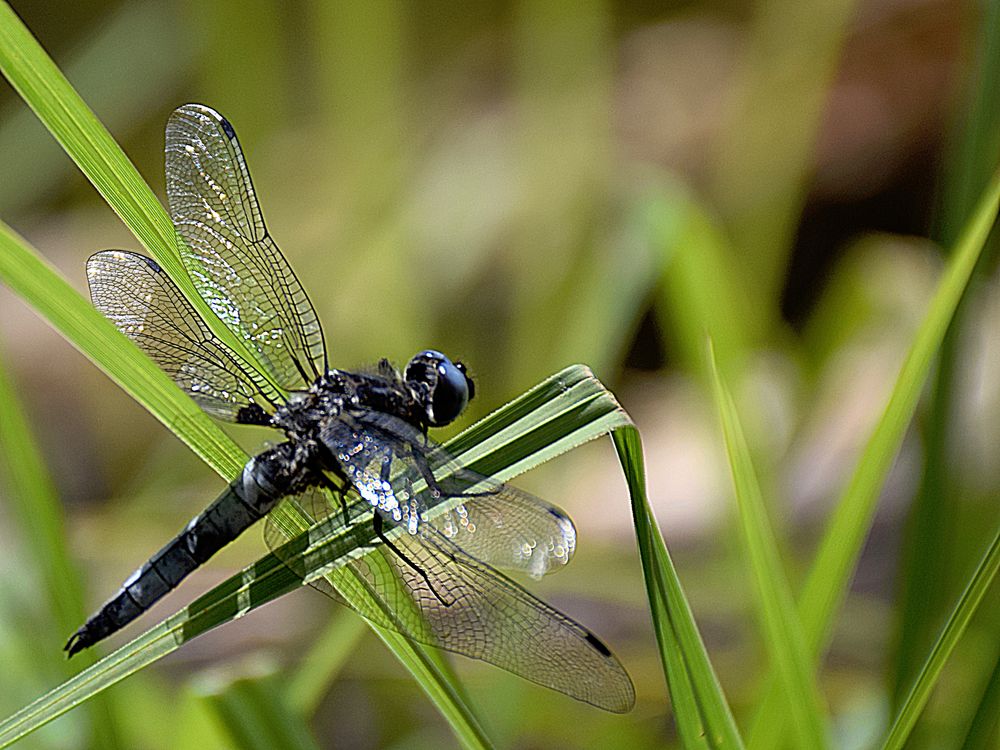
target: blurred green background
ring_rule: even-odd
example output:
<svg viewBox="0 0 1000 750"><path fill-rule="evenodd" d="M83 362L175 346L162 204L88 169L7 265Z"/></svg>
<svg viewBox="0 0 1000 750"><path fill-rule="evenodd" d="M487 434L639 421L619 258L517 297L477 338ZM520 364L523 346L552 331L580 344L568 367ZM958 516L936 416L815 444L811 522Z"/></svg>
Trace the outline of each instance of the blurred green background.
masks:
<svg viewBox="0 0 1000 750"><path fill-rule="evenodd" d="M469 362L479 393L462 428L570 362L588 363L636 420L644 439L651 498L717 671L741 728L750 725L766 667L735 527L730 482L706 378L707 332L734 388L793 586L810 562L832 504L879 414L956 235L998 161L998 4L922 0L628 3L552 0L511 2L18 2L15 8L160 196L163 189L163 127L172 109L191 100L209 104L230 118L240 135L272 235L303 280L324 324L332 364L347 369L386 356L399 363L428 345ZM887 486L820 678L837 747L865 747L881 734L997 523L1000 480L1000 305L989 251ZM346 653L313 703L311 727L318 747L440 747L455 743L445 722L357 618L307 589L204 636L108 692L122 748L250 747L235 729L268 717L241 715L238 697L274 684L324 646ZM0 288L0 353L63 503L75 569L95 607L222 488L200 461L4 288ZM521 479L518 484L568 509L581 536L575 564L531 589L598 632L621 658L636 682L639 704L629 716L609 716L481 664L459 659L458 669L497 744L518 747L663 747L677 744L639 568L625 486L609 443L590 444ZM84 260L97 249L138 245L10 87L0 83L0 214L84 292ZM0 715L6 716L66 677L61 633L38 590L30 538L21 531L0 477ZM974 716L999 712L1000 609L995 585L952 658L911 742L913 747L959 747ZM222 553L144 619L149 626L264 553L259 533L251 531ZM88 744L88 715L77 710L27 739L25 747L72 748ZM250 451L273 436L242 427L234 435Z"/></svg>

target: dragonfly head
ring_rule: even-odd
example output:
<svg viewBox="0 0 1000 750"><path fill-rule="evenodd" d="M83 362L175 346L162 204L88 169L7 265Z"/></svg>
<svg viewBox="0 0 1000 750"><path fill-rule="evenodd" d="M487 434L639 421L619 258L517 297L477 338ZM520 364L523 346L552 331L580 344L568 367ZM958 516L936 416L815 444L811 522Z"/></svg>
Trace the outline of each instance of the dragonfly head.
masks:
<svg viewBox="0 0 1000 750"><path fill-rule="evenodd" d="M407 365L404 372L404 378L411 391L423 407L427 418L427 424L435 427L449 424L461 414L475 393L474 384L464 364L458 362L454 363L443 354L434 350L425 350L413 357Z"/></svg>

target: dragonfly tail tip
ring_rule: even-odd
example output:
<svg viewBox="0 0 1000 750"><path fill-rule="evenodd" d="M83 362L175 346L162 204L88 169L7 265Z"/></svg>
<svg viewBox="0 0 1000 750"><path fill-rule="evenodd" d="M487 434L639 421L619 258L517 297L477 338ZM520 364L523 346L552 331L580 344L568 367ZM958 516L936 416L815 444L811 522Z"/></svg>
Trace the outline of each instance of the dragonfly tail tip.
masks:
<svg viewBox="0 0 1000 750"><path fill-rule="evenodd" d="M63 649L66 653L67 660L90 645L86 641L85 634L83 629L79 630L70 637Z"/></svg>

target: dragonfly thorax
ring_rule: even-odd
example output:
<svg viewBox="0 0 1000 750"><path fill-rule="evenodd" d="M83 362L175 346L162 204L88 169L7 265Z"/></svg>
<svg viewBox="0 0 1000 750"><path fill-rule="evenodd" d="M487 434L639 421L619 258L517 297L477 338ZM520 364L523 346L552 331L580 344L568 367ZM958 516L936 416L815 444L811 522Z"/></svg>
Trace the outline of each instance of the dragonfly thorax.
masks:
<svg viewBox="0 0 1000 750"><path fill-rule="evenodd" d="M119 591L75 632L64 648L71 655L99 642L137 618L217 552L263 518L268 547L296 576L344 602L333 581L349 582L362 616L407 638L483 660L610 711L627 711L634 703L634 689L624 668L589 630L530 595L496 568L537 576L569 560L577 539L570 519L556 507L471 468L428 435L429 428L453 423L474 396L474 384L463 364L429 348L418 353L400 371L386 360L360 373L329 369L321 324L301 284L267 230L235 131L229 122L209 107L190 103L173 112L166 129L166 191L179 252L191 284L234 338L247 344L247 352L230 350L158 262L119 249L97 253L88 262L88 281L95 306L173 378L207 413L222 420L282 429L287 439L256 454L213 502L124 582ZM290 519L310 523L305 550L294 538L302 529ZM348 575L334 579L317 574L336 570Z"/></svg>

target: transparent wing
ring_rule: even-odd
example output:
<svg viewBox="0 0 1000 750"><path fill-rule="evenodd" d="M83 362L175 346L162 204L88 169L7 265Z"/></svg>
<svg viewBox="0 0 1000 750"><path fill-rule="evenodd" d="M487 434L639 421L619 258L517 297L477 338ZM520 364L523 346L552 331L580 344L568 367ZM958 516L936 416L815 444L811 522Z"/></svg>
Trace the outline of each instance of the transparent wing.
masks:
<svg viewBox="0 0 1000 750"><path fill-rule="evenodd" d="M478 560L500 569L520 572L536 579L559 569L570 560L575 549L576 533L570 518L559 508L509 485L500 485L424 521Z"/></svg>
<svg viewBox="0 0 1000 750"><path fill-rule="evenodd" d="M302 547L286 546L288 530L269 520L264 533L269 546L309 583L341 603L348 603L341 591L362 604L348 604L367 619L418 641L491 663L530 680L611 711L629 711L634 701L634 691L625 669L588 629L536 598L493 568L501 567L539 576L568 560L575 546L575 532L567 516L553 505L459 466L443 449L401 420L381 413L336 419L327 425L322 438L337 456L354 484L342 508L328 503L318 493L295 501L303 517L323 524L311 528L307 545L315 549L331 539L332 547L310 562ZM392 518L390 496L406 507L420 509L415 533L409 533L406 513L397 521L402 526L388 531L389 544L381 544L370 520L373 504L384 517ZM316 577L319 558L333 572L336 588L326 578Z"/></svg>
<svg viewBox="0 0 1000 750"><path fill-rule="evenodd" d="M202 105L190 104L176 109L166 127L166 187L170 213L179 237L181 257L197 289L219 318L247 345L278 384L288 390L302 389L326 370L322 329L313 307L296 276L267 231L238 139L230 123L215 111Z"/></svg>
<svg viewBox="0 0 1000 750"><path fill-rule="evenodd" d="M87 275L93 304L152 359L209 414L222 419L259 424L266 422L265 406L270 409L279 397L253 369L245 365L213 337L211 331L163 270L152 260L137 253L110 250L97 253L87 261Z"/></svg>
<svg viewBox="0 0 1000 750"><path fill-rule="evenodd" d="M392 548L380 544L361 556L357 547L351 554L347 540L356 545L362 538L375 545L375 532L362 520L349 527L335 524L340 534L338 568L331 573L337 589L326 578L308 578L311 585L345 605L345 594L357 603L347 604L369 621L401 633L413 640L491 663L527 679L610 711L627 712L634 703L634 688L622 665L600 640L585 627L540 600L485 563L474 558L434 528L426 525L418 534L400 533L391 540ZM270 546L295 572L305 577L304 546L281 544L284 535L271 536L278 527L270 523L265 533Z"/></svg>
<svg viewBox="0 0 1000 750"><path fill-rule="evenodd" d="M634 703L634 687L621 664L600 640L580 624L536 598L502 574L469 555L434 529L426 528L419 535L401 534L393 542L405 558L381 545L372 555L349 561L348 566L355 574L359 583L383 605L386 616L381 620L365 615L419 641L497 665L534 682L613 712L628 712Z"/></svg>
<svg viewBox="0 0 1000 750"><path fill-rule="evenodd" d="M571 520L561 509L537 497L461 466L445 449L399 418L376 411L354 416L345 414L325 425L320 435L360 495L392 522L415 530L422 524L430 525L477 559L497 568L522 572L537 579L567 563L575 550L576 534ZM460 497L464 502L443 504Z"/></svg>

